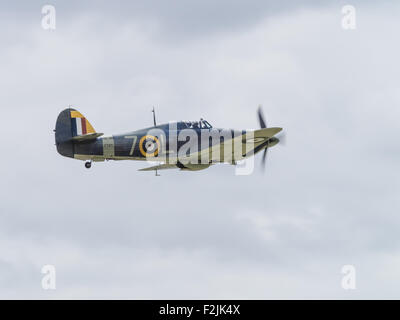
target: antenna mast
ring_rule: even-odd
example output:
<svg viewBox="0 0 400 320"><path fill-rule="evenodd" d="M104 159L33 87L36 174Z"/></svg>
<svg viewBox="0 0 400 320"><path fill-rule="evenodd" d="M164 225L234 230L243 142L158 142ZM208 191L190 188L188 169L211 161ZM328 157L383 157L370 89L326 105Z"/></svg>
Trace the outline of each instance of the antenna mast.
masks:
<svg viewBox="0 0 400 320"><path fill-rule="evenodd" d="M153 116L153 121L155 127L156 125L156 121L155 112L154 105L152 110Z"/></svg>

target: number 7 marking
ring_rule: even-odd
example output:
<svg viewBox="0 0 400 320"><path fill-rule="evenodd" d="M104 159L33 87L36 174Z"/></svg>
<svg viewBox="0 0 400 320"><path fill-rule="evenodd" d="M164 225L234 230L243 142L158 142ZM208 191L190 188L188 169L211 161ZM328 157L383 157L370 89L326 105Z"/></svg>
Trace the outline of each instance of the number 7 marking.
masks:
<svg viewBox="0 0 400 320"><path fill-rule="evenodd" d="M133 139L133 141L131 149L129 154L130 156L133 155L133 154L135 147L137 139L137 136L126 136L123 138Z"/></svg>

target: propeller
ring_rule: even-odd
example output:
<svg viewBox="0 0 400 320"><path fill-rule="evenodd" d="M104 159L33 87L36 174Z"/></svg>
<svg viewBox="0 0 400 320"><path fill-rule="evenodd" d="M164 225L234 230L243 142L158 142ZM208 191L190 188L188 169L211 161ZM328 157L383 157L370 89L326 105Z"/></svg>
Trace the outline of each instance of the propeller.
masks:
<svg viewBox="0 0 400 320"><path fill-rule="evenodd" d="M263 113L261 105L259 105L257 113L258 115L259 123L261 128L267 128L267 124ZM268 141L267 144L264 150L261 161L263 170L265 170L266 163L268 151ZM274 139L278 139L278 143L282 143L284 146L286 143L286 134L283 132Z"/></svg>
<svg viewBox="0 0 400 320"><path fill-rule="evenodd" d="M262 167L264 171L265 169L267 154L268 147L267 146L264 150L262 158Z"/></svg>
<svg viewBox="0 0 400 320"><path fill-rule="evenodd" d="M267 128L267 124L266 124L264 115L262 109L261 105L259 105L257 113L258 113L258 115L259 123L261 128ZM262 160L261 161L263 170L265 170L267 156L268 148L268 143L265 149L262 156Z"/></svg>
<svg viewBox="0 0 400 320"><path fill-rule="evenodd" d="M259 105L258 110L258 116L261 129L262 128L267 128L267 127L262 109L262 107L263 106Z"/></svg>

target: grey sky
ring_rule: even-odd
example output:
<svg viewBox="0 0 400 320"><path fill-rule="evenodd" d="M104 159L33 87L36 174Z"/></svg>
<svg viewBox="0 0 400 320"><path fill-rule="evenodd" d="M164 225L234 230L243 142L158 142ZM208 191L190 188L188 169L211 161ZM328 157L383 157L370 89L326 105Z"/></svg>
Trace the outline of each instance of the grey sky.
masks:
<svg viewBox="0 0 400 320"><path fill-rule="evenodd" d="M397 39L399 4L395 2L353 2L357 11L357 30L345 32L341 27L341 1L308 1L294 5L289 1L213 1L139 2L85 2L54 2L57 12L57 30L48 32L41 28L41 2L30 1L25 4L1 3L0 97L2 104L0 187L0 298L387 298L399 298L400 279L399 228L399 148L397 144L400 95L398 89L400 46ZM55 150L53 131L57 114L70 104L82 111L98 132L119 133L152 125L151 106L156 105L158 121L205 118L216 127L257 128L256 107L263 104L269 126L282 126L288 135L287 144L270 150L266 173L262 176L256 156L256 172L249 176L235 176L233 166L221 165L199 172L163 171L161 178L136 170L148 165L140 162L118 162L96 163L87 171L82 162L60 157ZM52 263L57 268L57 290L45 292L41 287L41 266ZM341 266L353 264L357 271L357 290L347 292L341 288Z"/></svg>

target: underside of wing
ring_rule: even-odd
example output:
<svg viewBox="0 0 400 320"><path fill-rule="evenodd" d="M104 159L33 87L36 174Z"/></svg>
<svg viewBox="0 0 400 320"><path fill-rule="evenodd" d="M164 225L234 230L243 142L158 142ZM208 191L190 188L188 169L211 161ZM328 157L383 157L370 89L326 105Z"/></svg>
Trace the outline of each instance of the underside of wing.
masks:
<svg viewBox="0 0 400 320"><path fill-rule="evenodd" d="M146 168L140 169L138 170L141 171L151 171L169 169L179 169L185 171L198 171L203 170L209 168L211 164L209 163L205 164L197 163L199 164L188 163L182 164L184 163L178 162L175 164L163 164Z"/></svg>
<svg viewBox="0 0 400 320"><path fill-rule="evenodd" d="M176 164L161 164L159 165L158 165L150 167L140 169L137 171L153 171L157 170L172 169L176 169L178 168Z"/></svg>

